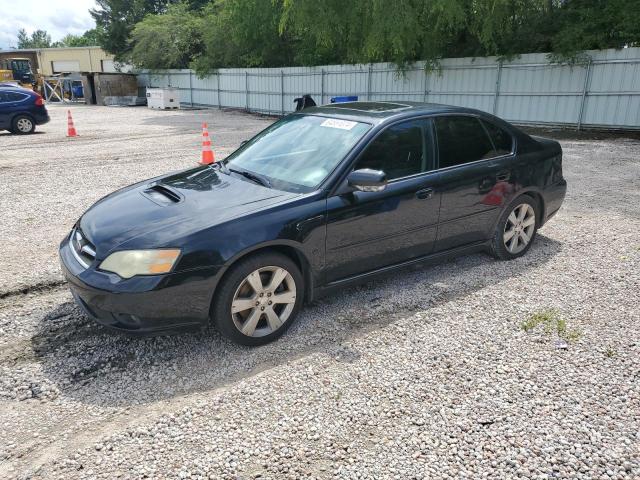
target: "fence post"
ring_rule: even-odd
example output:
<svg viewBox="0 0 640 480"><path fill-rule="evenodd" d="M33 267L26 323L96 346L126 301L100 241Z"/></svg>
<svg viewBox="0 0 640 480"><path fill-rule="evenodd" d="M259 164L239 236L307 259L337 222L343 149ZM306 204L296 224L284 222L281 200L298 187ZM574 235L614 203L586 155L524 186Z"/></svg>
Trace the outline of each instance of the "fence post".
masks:
<svg viewBox="0 0 640 480"><path fill-rule="evenodd" d="M577 129L581 131L584 114L586 99L588 92L592 63L592 59L589 59L586 67L584 84L583 89L580 108L578 121L577 125Z"/></svg>
<svg viewBox="0 0 640 480"><path fill-rule="evenodd" d="M189 71L189 83L190 101L190 106L193 107L193 97L192 78L192 72L190 68Z"/></svg>
<svg viewBox="0 0 640 480"><path fill-rule="evenodd" d="M169 70L167 73L167 83L168 81L167 87L171 87L171 73Z"/></svg>
<svg viewBox="0 0 640 480"><path fill-rule="evenodd" d="M249 99L248 80L248 71L245 70L245 105L246 103L245 110L248 111L249 111Z"/></svg>
<svg viewBox="0 0 640 480"><path fill-rule="evenodd" d="M367 101L371 101L371 90L372 70L372 65L373 64L369 63L368 70L367 89Z"/></svg>
<svg viewBox="0 0 640 480"><path fill-rule="evenodd" d="M501 61L500 60L497 66L497 71L496 84L494 96L493 113L495 116L497 113L498 103L499 93L500 95L501 78L502 74L503 62Z"/></svg>
<svg viewBox="0 0 640 480"><path fill-rule="evenodd" d="M429 88L429 73L425 68L423 71L425 76L424 91L423 98L423 102L426 103L428 98L429 91L428 86Z"/></svg>
<svg viewBox="0 0 640 480"><path fill-rule="evenodd" d="M320 105L323 105L324 103L325 88L324 83L324 78L325 72L323 67L321 70L321 94Z"/></svg>
<svg viewBox="0 0 640 480"><path fill-rule="evenodd" d="M221 106L220 95L220 71L218 70L216 74L217 82L217 98L218 108L221 109L222 105Z"/></svg>
<svg viewBox="0 0 640 480"><path fill-rule="evenodd" d="M280 77L281 103L281 115L284 116L284 73L282 69L280 73Z"/></svg>

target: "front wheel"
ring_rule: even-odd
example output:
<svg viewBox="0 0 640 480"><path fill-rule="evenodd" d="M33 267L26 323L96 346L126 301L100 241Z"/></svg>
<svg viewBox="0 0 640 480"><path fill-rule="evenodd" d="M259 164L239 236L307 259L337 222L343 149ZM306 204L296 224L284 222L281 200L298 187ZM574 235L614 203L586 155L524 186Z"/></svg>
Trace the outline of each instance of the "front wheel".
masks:
<svg viewBox="0 0 640 480"><path fill-rule="evenodd" d="M278 253L265 252L252 256L233 266L224 278L215 296L212 312L216 326L223 335L233 341L242 345L255 346L266 344L281 336L294 321L302 305L304 288L303 276L295 263L287 257Z"/></svg>
<svg viewBox="0 0 640 480"><path fill-rule="evenodd" d="M534 240L537 230L538 224L537 220L539 207L537 202L531 197L525 195L515 199L503 213L499 220L492 243L492 251L493 255L502 260L508 260L517 258L525 254L531 246Z"/></svg>

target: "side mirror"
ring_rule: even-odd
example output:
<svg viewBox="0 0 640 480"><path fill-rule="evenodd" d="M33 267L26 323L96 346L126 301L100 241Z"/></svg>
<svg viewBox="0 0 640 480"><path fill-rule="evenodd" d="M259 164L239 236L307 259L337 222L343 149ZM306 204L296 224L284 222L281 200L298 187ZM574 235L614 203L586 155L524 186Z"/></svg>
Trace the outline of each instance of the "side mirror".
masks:
<svg viewBox="0 0 640 480"><path fill-rule="evenodd" d="M243 140L242 142L241 140L240 146L243 146L249 142L249 140Z"/></svg>
<svg viewBox="0 0 640 480"><path fill-rule="evenodd" d="M347 178L348 185L360 191L367 192L375 192L385 190L387 182L385 172L371 169L360 169L351 172Z"/></svg>

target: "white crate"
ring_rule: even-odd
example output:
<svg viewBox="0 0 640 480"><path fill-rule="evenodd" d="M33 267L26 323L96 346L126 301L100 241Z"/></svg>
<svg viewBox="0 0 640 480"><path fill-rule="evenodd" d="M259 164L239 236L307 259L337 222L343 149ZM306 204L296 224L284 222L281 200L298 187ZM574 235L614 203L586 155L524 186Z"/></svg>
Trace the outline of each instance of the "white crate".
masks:
<svg viewBox="0 0 640 480"><path fill-rule="evenodd" d="M175 88L147 88L146 91L147 103L149 108L168 109L180 109L179 90Z"/></svg>

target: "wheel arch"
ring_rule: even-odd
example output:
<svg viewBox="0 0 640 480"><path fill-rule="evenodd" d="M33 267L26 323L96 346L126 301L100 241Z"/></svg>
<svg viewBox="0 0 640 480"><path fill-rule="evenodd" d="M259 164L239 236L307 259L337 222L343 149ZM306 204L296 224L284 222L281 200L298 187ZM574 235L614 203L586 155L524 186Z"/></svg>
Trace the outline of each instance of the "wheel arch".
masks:
<svg viewBox="0 0 640 480"><path fill-rule="evenodd" d="M545 205L544 198L540 191L531 188L529 189L524 189L517 192L503 205L498 216L493 224L492 233L496 229L501 217L517 198L524 196L528 196L536 201L540 207L538 212L536 212L538 223L538 229L543 225L545 216Z"/></svg>
<svg viewBox="0 0 640 480"><path fill-rule="evenodd" d="M9 128L10 128L12 132L14 128L14 124L17 119L18 118L23 116L29 118L32 122L34 126L34 130L37 125L37 123L35 117L29 112L25 111L21 111L19 112L15 112L11 117L9 123Z"/></svg>
<svg viewBox="0 0 640 480"><path fill-rule="evenodd" d="M311 301L313 297L314 286L313 277L309 260L302 250L299 245L294 242L275 241L251 247L240 252L227 261L223 269L220 273L219 279L211 296L211 305L222 283L228 274L230 269L240 261L255 255L266 252L274 252L282 254L292 260L298 267L304 279L304 297L305 301Z"/></svg>
<svg viewBox="0 0 640 480"><path fill-rule="evenodd" d="M537 216L538 223L538 227L541 227L543 225L545 217L546 207L543 195L539 191L531 189L532 190L521 191L518 196L526 195L532 198L536 201L539 206L539 212L536 212Z"/></svg>

